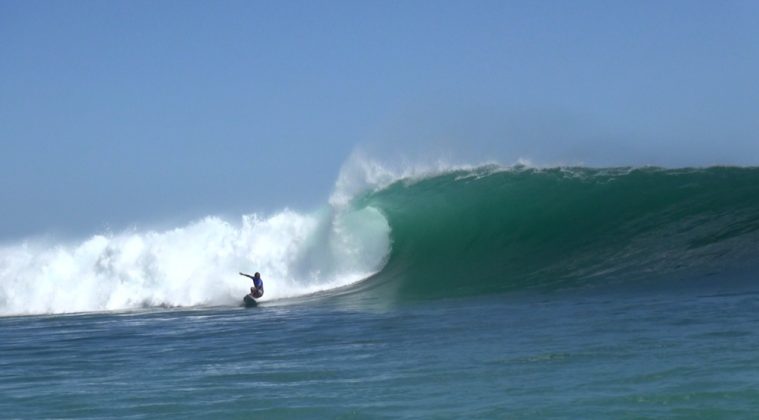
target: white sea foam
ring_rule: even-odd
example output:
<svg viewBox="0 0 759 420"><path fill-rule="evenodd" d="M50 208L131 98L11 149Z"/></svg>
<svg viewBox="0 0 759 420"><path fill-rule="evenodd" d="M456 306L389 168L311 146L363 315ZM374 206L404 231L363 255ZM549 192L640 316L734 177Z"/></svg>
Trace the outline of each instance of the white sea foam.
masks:
<svg viewBox="0 0 759 420"><path fill-rule="evenodd" d="M335 211L331 208L308 216L287 210L267 218L246 214L237 225L212 216L179 228L165 231L127 232L110 235L96 235L79 243L67 244L28 242L0 247L0 315L33 314L112 310L157 306L226 305L238 303L251 285L250 280L237 275L237 271L260 271L265 281L265 300L296 296L346 285L364 278L380 268L389 250L389 226L381 214L373 209Z"/></svg>

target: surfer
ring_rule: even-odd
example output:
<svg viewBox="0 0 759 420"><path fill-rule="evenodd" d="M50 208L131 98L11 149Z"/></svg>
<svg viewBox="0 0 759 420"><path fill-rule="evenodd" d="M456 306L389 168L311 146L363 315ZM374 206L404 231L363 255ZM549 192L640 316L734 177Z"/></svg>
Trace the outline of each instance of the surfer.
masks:
<svg viewBox="0 0 759 420"><path fill-rule="evenodd" d="M250 288L251 292L249 296L256 299L262 297L264 293L264 288L262 279L259 272L256 272L253 276L240 272L239 274L246 277L250 278L253 282L254 286Z"/></svg>

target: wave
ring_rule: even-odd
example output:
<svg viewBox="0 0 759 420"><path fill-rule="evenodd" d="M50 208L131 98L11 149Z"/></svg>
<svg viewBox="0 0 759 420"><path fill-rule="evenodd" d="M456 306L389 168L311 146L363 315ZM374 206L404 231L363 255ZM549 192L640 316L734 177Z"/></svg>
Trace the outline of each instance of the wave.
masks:
<svg viewBox="0 0 759 420"><path fill-rule="evenodd" d="M519 165L509 168L494 166L454 170L425 177L405 178L360 196L352 204L357 208L376 208L386 217L391 228L393 245L387 266L371 280L371 293L384 292L387 299L410 299L535 289L554 290L612 284L659 283L676 279L700 277L756 265L759 253L759 168L718 167L681 169L643 168L532 168Z"/></svg>
<svg viewBox="0 0 759 420"><path fill-rule="evenodd" d="M327 296L361 296L386 301L537 290L555 290L699 277L757 265L759 253L759 168L722 167L677 169L556 167L552 168L451 165L440 164L393 171L370 161L353 158L344 166L328 205L316 212L304 214L288 210L269 216L245 215L237 224L212 216L173 230L97 235L78 243L27 241L0 247L0 315L84 312L162 306L236 305L251 284L236 271L260 271L265 279L267 301L328 291Z"/></svg>

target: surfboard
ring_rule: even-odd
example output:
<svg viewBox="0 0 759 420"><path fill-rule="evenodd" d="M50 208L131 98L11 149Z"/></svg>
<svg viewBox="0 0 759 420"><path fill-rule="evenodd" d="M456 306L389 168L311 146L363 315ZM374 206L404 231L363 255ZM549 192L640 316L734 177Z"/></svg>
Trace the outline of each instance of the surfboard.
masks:
<svg viewBox="0 0 759 420"><path fill-rule="evenodd" d="M249 295L245 295L243 299L243 304L246 308L258 306L256 300Z"/></svg>

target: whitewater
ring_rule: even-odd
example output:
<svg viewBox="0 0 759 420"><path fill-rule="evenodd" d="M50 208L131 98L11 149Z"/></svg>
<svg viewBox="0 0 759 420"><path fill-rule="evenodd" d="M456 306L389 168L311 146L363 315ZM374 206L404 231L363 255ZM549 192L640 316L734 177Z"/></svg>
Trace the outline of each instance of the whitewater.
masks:
<svg viewBox="0 0 759 420"><path fill-rule="evenodd" d="M370 209L337 213L330 209L312 215L286 211L266 218L246 214L237 225L215 217L208 217L183 227L165 231L129 232L110 235L96 235L80 243L60 244L28 242L2 247L0 255L0 314L58 313L129 309L162 306L232 305L239 301L249 285L236 275L238 271L260 271L273 281L266 284L266 299L278 299L306 294L347 285L366 277L379 267L389 248L389 227L380 214Z"/></svg>
<svg viewBox="0 0 759 420"><path fill-rule="evenodd" d="M355 209L347 205L357 185L371 189L397 177L377 164L360 162L347 165L329 204L308 214L287 209L266 217L256 214L243 215L238 223L234 223L215 216L209 216L184 226L162 231L143 231L131 230L119 233L98 234L79 242L57 242L53 240L30 239L0 247L0 315L46 314L138 309L143 308L237 305L251 284L237 275L238 271L261 271L267 281L264 301L300 296L342 287L367 278L382 267L390 249L390 228L382 213L371 207ZM384 173L380 178L375 175L379 170ZM362 177L348 180L349 175Z"/></svg>

